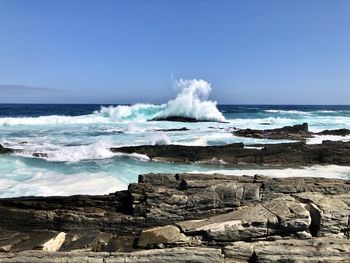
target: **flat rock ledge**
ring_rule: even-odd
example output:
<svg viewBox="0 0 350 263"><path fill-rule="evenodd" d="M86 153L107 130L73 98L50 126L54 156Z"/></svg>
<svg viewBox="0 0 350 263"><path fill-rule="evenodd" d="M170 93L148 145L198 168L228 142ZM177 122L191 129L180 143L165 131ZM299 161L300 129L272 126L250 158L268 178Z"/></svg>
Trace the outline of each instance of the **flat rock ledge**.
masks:
<svg viewBox="0 0 350 263"><path fill-rule="evenodd" d="M112 152L120 152L130 154L135 153L147 155L151 160L158 161L162 161L178 163L195 163L237 165L253 165L295 166L303 166L317 164L323 164L350 165L350 142L336 141L323 141L322 144L307 144L303 142L290 143L268 144L245 145L242 143L236 143L218 146L194 146L172 145L154 145L132 146L127 147L111 148Z"/></svg>
<svg viewBox="0 0 350 263"><path fill-rule="evenodd" d="M350 180L318 178L273 178L262 176L232 176L217 174L148 174L139 176L138 183L130 184L128 190L105 195L95 196L80 195L65 197L27 197L0 199L0 263L24 262L63 262L67 263L82 262L229 262L349 262L350 256Z"/></svg>
<svg viewBox="0 0 350 263"><path fill-rule="evenodd" d="M350 135L350 130L348 129L324 130L320 132L313 132L309 131L308 124L304 123L300 125L287 126L280 128L260 130L252 129L238 129L232 132L235 135L241 137L245 137L261 139L284 139L291 140L304 141L308 138L311 138L318 135L327 135L342 136L346 136Z"/></svg>

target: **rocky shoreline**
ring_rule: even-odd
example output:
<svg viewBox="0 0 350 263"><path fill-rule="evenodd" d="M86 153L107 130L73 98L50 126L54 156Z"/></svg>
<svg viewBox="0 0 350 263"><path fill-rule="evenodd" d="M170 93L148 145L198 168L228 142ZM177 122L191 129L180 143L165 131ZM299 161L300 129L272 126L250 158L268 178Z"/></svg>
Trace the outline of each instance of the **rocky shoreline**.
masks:
<svg viewBox="0 0 350 263"><path fill-rule="evenodd" d="M90 195L6 198L0 199L0 263L27 262L58 262L62 263L89 262L221 262L225 263L288 262L349 262L350 254L350 180L318 178L274 178L258 175L252 176L233 176L218 174L148 174L139 176L138 183L130 184L127 190L103 195ZM245 145L241 143L218 146L149 145L128 147L112 148L111 151L129 154L135 153L147 155L151 160L181 163L202 163L207 164L273 166L345 165L350 165L350 142L334 141L324 141L320 144L306 144L304 139L317 135L348 135L348 130L324 131L316 134L309 131L306 124L266 130L237 130L233 132L236 136L275 139L292 139L300 142L290 143ZM17 151L0 145L0 154L8 154ZM37 157L45 157L45 153L33 153ZM186 131L185 127L175 131Z"/></svg>
<svg viewBox="0 0 350 263"><path fill-rule="evenodd" d="M138 183L130 184L128 190L105 195L95 196L82 195L65 197L25 197L0 199L0 262L151 262L348 262L350 255L350 180L318 178L271 178L263 176L230 176L218 174L148 174L140 175Z"/></svg>

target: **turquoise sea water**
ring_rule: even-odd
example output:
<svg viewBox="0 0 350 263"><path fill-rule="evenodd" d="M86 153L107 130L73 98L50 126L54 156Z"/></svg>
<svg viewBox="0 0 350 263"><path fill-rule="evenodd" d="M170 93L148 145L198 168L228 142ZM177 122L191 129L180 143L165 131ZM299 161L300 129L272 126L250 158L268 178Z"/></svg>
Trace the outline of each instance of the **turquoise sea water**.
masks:
<svg viewBox="0 0 350 263"><path fill-rule="evenodd" d="M215 165L183 165L155 162L150 161L147 156L115 154L109 151L109 147L150 144L219 145L236 142L244 142L245 144L287 142L283 141L262 140L236 137L231 132L233 128L257 128L262 129L279 127L307 122L313 132L327 129L350 128L350 106L298 106L221 105L217 106L210 101L200 100L199 105L193 104L188 109L187 104L161 105L140 104L131 106L125 105L21 105L5 104L0 105L0 145L21 150L18 153L0 156L0 197L32 195L102 194L126 188L128 183L136 181L139 174L153 172L221 172L229 174L253 174L257 173L275 176L319 176L349 178L350 168L334 166L278 170L261 170ZM176 110L182 115L204 119L208 118L209 122L189 123L158 121L148 121L159 115L174 114ZM307 141L310 143L320 143L323 139L340 140L349 140L350 137L320 136ZM160 130L187 127L189 131L178 131L166 132ZM46 153L49 157L43 158L32 157L34 152Z"/></svg>

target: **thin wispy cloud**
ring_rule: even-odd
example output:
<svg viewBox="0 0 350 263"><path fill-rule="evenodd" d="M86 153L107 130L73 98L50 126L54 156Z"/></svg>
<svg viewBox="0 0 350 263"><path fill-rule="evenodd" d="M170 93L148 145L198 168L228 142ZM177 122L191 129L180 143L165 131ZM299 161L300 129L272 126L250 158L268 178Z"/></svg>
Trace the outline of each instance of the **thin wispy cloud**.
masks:
<svg viewBox="0 0 350 263"><path fill-rule="evenodd" d="M2 95L14 93L28 92L31 93L38 93L61 92L60 90L53 89L49 88L37 87L22 85L3 84L0 84L0 92L3 93Z"/></svg>
<svg viewBox="0 0 350 263"><path fill-rule="evenodd" d="M55 89L43 87L28 86L24 85L8 84L0 84L0 103L25 103L29 102L30 103L51 102L57 100L61 100L62 96L65 96L66 91L62 90Z"/></svg>

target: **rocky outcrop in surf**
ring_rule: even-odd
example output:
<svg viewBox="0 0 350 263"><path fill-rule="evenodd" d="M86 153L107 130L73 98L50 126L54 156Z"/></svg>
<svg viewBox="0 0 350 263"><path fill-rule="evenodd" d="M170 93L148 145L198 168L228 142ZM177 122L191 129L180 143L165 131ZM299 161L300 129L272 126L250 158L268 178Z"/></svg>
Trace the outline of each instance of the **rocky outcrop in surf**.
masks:
<svg viewBox="0 0 350 263"><path fill-rule="evenodd" d="M320 132L313 132L309 131L307 122L300 125L286 126L281 128L271 129L260 130L252 129L239 129L233 132L234 135L241 137L245 137L261 139L282 139L302 141L317 135L326 135L345 136L350 135L350 129L325 130Z"/></svg>
<svg viewBox="0 0 350 263"><path fill-rule="evenodd" d="M323 141L323 144L306 144L302 142L292 143L268 144L259 144L246 146L242 143L231 144L219 146L192 146L170 145L161 145L153 146L151 145L111 148L111 152L134 153L147 155L151 160L181 163L217 163L231 165L269 165L284 166L322 164L350 165L350 142L334 141Z"/></svg>
<svg viewBox="0 0 350 263"><path fill-rule="evenodd" d="M346 136L350 135L350 130L345 128L343 129L329 130L325 130L321 132L315 134L320 135L329 135L342 136Z"/></svg>
<svg viewBox="0 0 350 263"><path fill-rule="evenodd" d="M167 117L156 117L150 120L151 121L163 121L180 122L187 122L191 123L198 122L206 122L206 120L200 120L193 118L188 117L174 116L169 116Z"/></svg>
<svg viewBox="0 0 350 263"><path fill-rule="evenodd" d="M8 148L7 148L3 146L0 144L0 154L4 154L11 153L15 150Z"/></svg>
<svg viewBox="0 0 350 263"><path fill-rule="evenodd" d="M281 128L271 129L260 130L250 129L240 129L233 132L234 135L241 137L245 137L263 139L277 139L300 140L306 140L304 139L309 138L313 135L312 134L308 129L308 124L306 123L300 124L302 125L286 126Z"/></svg>
<svg viewBox="0 0 350 263"><path fill-rule="evenodd" d="M149 174L140 176L138 183L130 184L128 190L101 196L42 197L27 197L0 199L0 262L20 262L191 262L290 262L346 262L350 256L349 224L350 208L350 181L320 178L271 178L263 176L232 176L217 174Z"/></svg>
<svg viewBox="0 0 350 263"><path fill-rule="evenodd" d="M183 128L178 128L162 129L155 129L155 131L166 132L175 132L182 131L186 131L191 130L185 127L181 127Z"/></svg>

